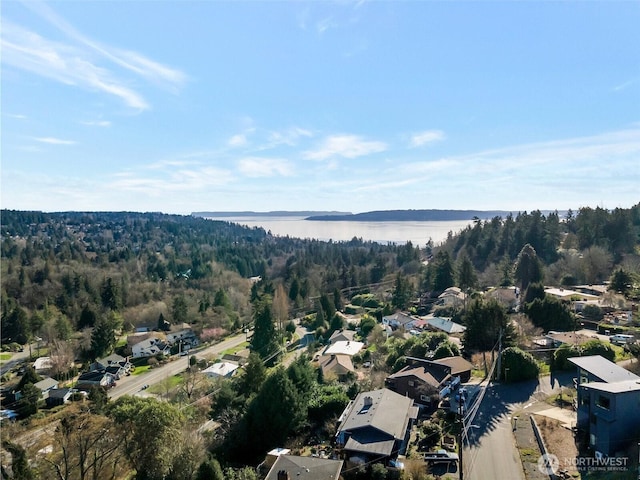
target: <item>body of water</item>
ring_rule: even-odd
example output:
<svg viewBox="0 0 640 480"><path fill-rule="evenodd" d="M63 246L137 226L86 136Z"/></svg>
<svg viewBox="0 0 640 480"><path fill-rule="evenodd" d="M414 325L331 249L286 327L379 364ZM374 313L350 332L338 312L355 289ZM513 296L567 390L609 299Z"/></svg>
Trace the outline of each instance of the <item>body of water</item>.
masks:
<svg viewBox="0 0 640 480"><path fill-rule="evenodd" d="M223 218L209 218L213 220L222 220L252 227L260 227L277 236L287 236L305 239L309 238L325 241L348 241L355 237L368 241L403 244L409 241L415 246L424 247L430 238L436 244L445 240L449 231L456 233L472 223L472 221L439 221L421 222L417 221L389 222L326 221L308 221L301 217L227 217Z"/></svg>

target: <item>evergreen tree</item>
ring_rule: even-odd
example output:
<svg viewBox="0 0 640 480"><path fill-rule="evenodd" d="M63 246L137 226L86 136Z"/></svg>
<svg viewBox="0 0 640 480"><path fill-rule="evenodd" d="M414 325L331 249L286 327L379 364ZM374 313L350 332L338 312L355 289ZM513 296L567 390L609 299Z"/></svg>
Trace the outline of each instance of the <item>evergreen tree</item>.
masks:
<svg viewBox="0 0 640 480"><path fill-rule="evenodd" d="M396 278L393 292L392 297L392 304L395 308L403 310L407 308L411 299L412 293L412 289L409 280L398 272Z"/></svg>
<svg viewBox="0 0 640 480"><path fill-rule="evenodd" d="M116 341L115 333L111 323L103 319L98 321L91 334L91 355L92 359L96 359L101 358L111 353L115 345Z"/></svg>
<svg viewBox="0 0 640 480"><path fill-rule="evenodd" d="M270 298L266 300L258 301L255 308L254 319L254 333L252 339L252 350L258 354L263 359L273 356L279 348L278 341L271 309Z"/></svg>
<svg viewBox="0 0 640 480"><path fill-rule="evenodd" d="M435 258L435 268L433 282L433 290L436 292L441 292L454 285L454 270L449 252L442 250L438 252Z"/></svg>
<svg viewBox="0 0 640 480"><path fill-rule="evenodd" d="M184 295L181 294L174 297L172 308L172 315L173 323L175 324L188 323L188 306Z"/></svg>
<svg viewBox="0 0 640 480"><path fill-rule="evenodd" d="M516 262L515 277L520 283L521 292L523 295L530 283L541 282L543 278L542 267L541 263L537 256L535 249L530 244L526 244L522 249L519 254Z"/></svg>
<svg viewBox="0 0 640 480"><path fill-rule="evenodd" d="M468 256L464 255L463 257L459 259L457 273L457 283L460 289L466 292L471 289L475 288L478 280L476 271L473 265Z"/></svg>
<svg viewBox="0 0 640 480"><path fill-rule="evenodd" d="M478 299L471 304L464 316L464 320L467 328L464 333L463 340L464 347L466 352L477 351L489 351L495 346L499 338L500 331L502 331L502 343L504 347L512 344L515 338L515 333L514 328L509 320L505 308L494 299L486 301Z"/></svg>

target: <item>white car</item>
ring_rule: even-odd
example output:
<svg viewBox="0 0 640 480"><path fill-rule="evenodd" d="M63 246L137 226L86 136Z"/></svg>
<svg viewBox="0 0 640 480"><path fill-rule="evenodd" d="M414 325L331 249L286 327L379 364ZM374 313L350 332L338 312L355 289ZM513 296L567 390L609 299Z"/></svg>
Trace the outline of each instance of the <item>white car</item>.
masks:
<svg viewBox="0 0 640 480"><path fill-rule="evenodd" d="M624 344L633 342L635 337L633 335L623 334L616 334L612 336L609 339L612 344L619 345L624 345Z"/></svg>

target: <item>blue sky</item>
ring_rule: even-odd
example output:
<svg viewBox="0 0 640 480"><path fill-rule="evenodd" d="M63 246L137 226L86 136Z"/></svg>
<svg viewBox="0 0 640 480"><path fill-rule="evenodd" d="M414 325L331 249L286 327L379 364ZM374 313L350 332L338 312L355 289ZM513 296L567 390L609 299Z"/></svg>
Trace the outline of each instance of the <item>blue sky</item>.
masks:
<svg viewBox="0 0 640 480"><path fill-rule="evenodd" d="M358 212L374 210L439 208L525 210L578 208L582 206L629 207L640 200L640 2L614 2L276 1L82 1L46 2L5 0L1 5L2 66L1 91L2 208L45 210L120 210L183 213L206 210L336 210Z"/></svg>

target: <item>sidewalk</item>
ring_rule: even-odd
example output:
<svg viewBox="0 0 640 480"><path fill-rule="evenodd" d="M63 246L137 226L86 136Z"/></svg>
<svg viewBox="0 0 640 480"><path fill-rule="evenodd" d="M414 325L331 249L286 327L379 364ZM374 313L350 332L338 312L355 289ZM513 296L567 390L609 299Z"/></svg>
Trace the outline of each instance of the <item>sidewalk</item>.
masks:
<svg viewBox="0 0 640 480"><path fill-rule="evenodd" d="M532 412L522 411L513 414L511 422L516 443L522 461L523 467L527 480L549 480L549 476L539 471L537 463L541 453L533 431L530 418Z"/></svg>

